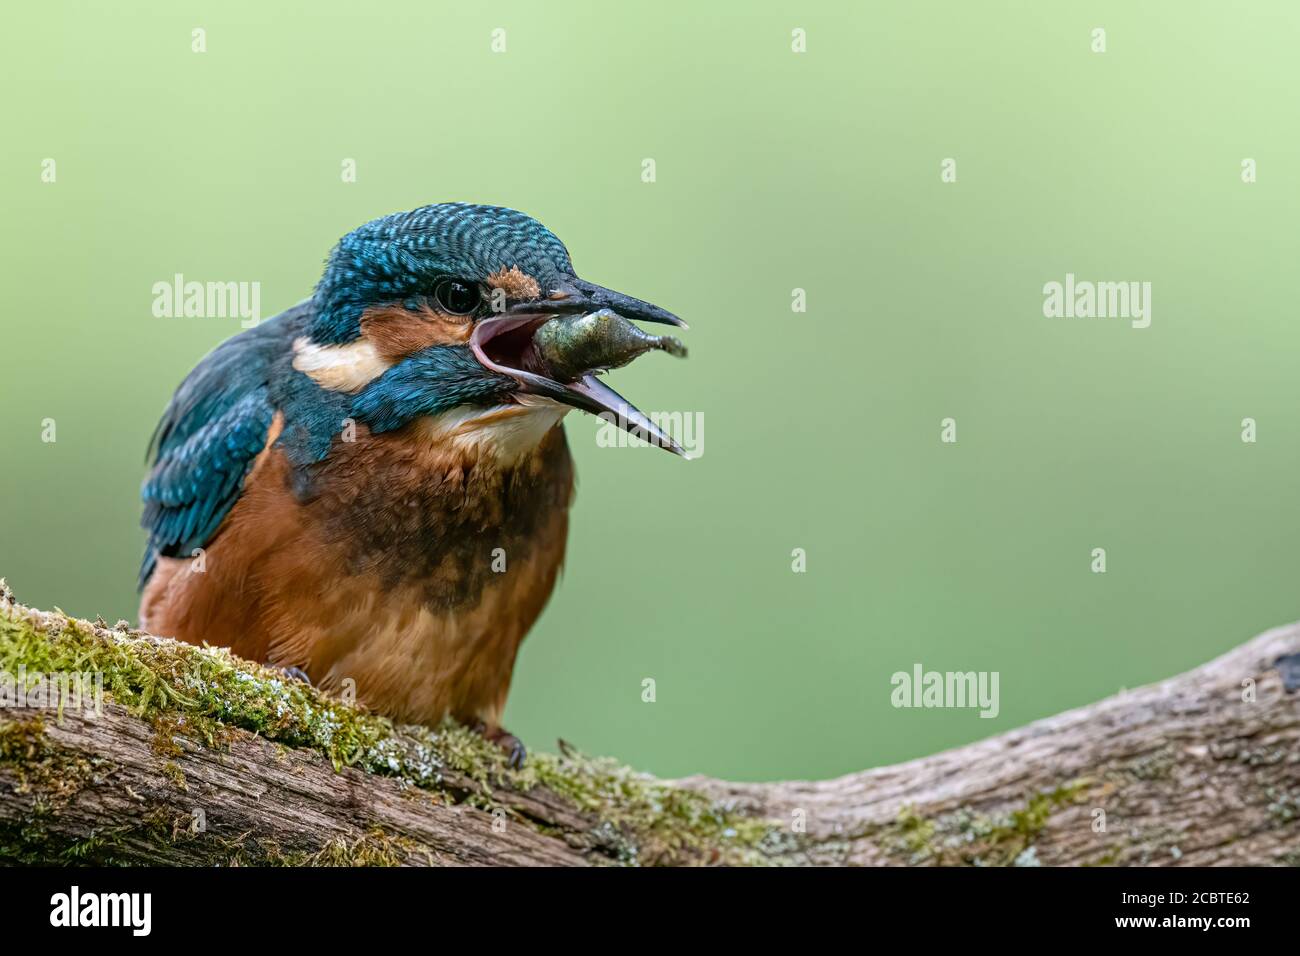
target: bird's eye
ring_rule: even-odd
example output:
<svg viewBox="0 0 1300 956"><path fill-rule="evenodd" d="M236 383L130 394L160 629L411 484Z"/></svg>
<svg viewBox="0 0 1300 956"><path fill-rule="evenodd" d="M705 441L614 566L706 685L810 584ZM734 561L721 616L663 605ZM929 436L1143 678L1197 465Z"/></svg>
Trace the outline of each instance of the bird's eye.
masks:
<svg viewBox="0 0 1300 956"><path fill-rule="evenodd" d="M466 315L475 311L481 303L481 297L478 290L474 285L455 279L443 279L435 286L434 295L439 306L448 313L458 315Z"/></svg>

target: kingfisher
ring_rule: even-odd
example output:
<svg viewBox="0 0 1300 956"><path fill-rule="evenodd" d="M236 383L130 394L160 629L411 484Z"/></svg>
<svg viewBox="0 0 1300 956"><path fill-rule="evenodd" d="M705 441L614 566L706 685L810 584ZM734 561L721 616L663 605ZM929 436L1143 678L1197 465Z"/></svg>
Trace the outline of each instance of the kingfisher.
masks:
<svg viewBox="0 0 1300 956"><path fill-rule="evenodd" d="M311 297L226 341L200 361L174 393L150 441L142 523L149 536L139 578L141 626L157 635L220 646L334 692L351 689L359 702L400 722L434 725L448 717L475 728L521 766L526 751L501 721L518 649L554 590L565 552L575 472L561 419L573 408L599 417L685 458L683 448L601 379L602 373L652 349L685 354L678 339L644 333L634 320L684 327L681 319L657 306L577 277L565 245L540 222L512 208L445 202L378 218L346 234L334 247Z"/></svg>

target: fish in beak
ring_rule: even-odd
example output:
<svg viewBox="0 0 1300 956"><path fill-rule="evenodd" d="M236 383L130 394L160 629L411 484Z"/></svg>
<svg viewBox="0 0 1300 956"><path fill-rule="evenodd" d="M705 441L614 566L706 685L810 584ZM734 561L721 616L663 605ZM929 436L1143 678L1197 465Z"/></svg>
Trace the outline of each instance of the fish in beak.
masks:
<svg viewBox="0 0 1300 956"><path fill-rule="evenodd" d="M503 315L478 321L469 344L481 365L517 380L519 394L549 399L610 420L628 432L685 458L690 456L644 414L597 377L601 373L627 364L648 351L659 350L683 358L687 351L678 338L651 335L641 330L631 318L686 328L684 321L655 305L573 278L545 298L515 304Z"/></svg>

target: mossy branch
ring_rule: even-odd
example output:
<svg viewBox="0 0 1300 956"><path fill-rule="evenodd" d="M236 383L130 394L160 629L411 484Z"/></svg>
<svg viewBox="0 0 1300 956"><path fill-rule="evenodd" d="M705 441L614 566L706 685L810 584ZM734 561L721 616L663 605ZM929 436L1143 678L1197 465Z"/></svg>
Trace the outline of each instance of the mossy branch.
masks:
<svg viewBox="0 0 1300 956"><path fill-rule="evenodd" d="M887 863L916 864L1298 863L1300 852L1300 700L1285 691L1273 662L1300 651L1300 626L1272 631L1194 672L933 757L823 782L731 784L704 778L665 782L561 745L561 755L533 754L523 771L511 770L498 750L461 726L402 727L214 648L200 648L18 605L0 581L0 671L39 691L54 675L102 675L102 713L47 697L41 705L0 709L0 862L42 862L307 865L494 864L498 865Z"/></svg>

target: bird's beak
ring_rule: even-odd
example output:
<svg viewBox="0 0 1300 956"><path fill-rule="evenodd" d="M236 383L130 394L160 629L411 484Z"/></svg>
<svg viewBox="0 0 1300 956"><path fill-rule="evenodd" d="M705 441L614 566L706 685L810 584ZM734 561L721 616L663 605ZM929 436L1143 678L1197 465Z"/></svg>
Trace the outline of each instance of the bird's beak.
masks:
<svg viewBox="0 0 1300 956"><path fill-rule="evenodd" d="M630 319L671 325L686 329L688 325L677 316L653 304L574 277L563 280L549 295L541 299L516 305L509 309L510 313L574 314L608 309Z"/></svg>
<svg viewBox="0 0 1300 956"><path fill-rule="evenodd" d="M560 348L560 358L577 358L580 348L585 357L592 354L591 340L569 346L563 338L544 347L534 338L541 328L559 317L588 315L604 312L611 330L638 337L645 344L619 354L635 355L655 347L683 355L680 343L673 339L646 336L624 319L636 319L686 328L684 321L653 304L575 278L567 280L548 296L513 306L504 315L479 320L472 333L470 346L479 362L489 369L516 379L521 394L549 399L603 417L635 435L683 457L689 457L679 444L633 405L596 377L601 370L630 361L630 357L614 362L599 361L601 341L596 340L595 363L560 376L552 359Z"/></svg>

